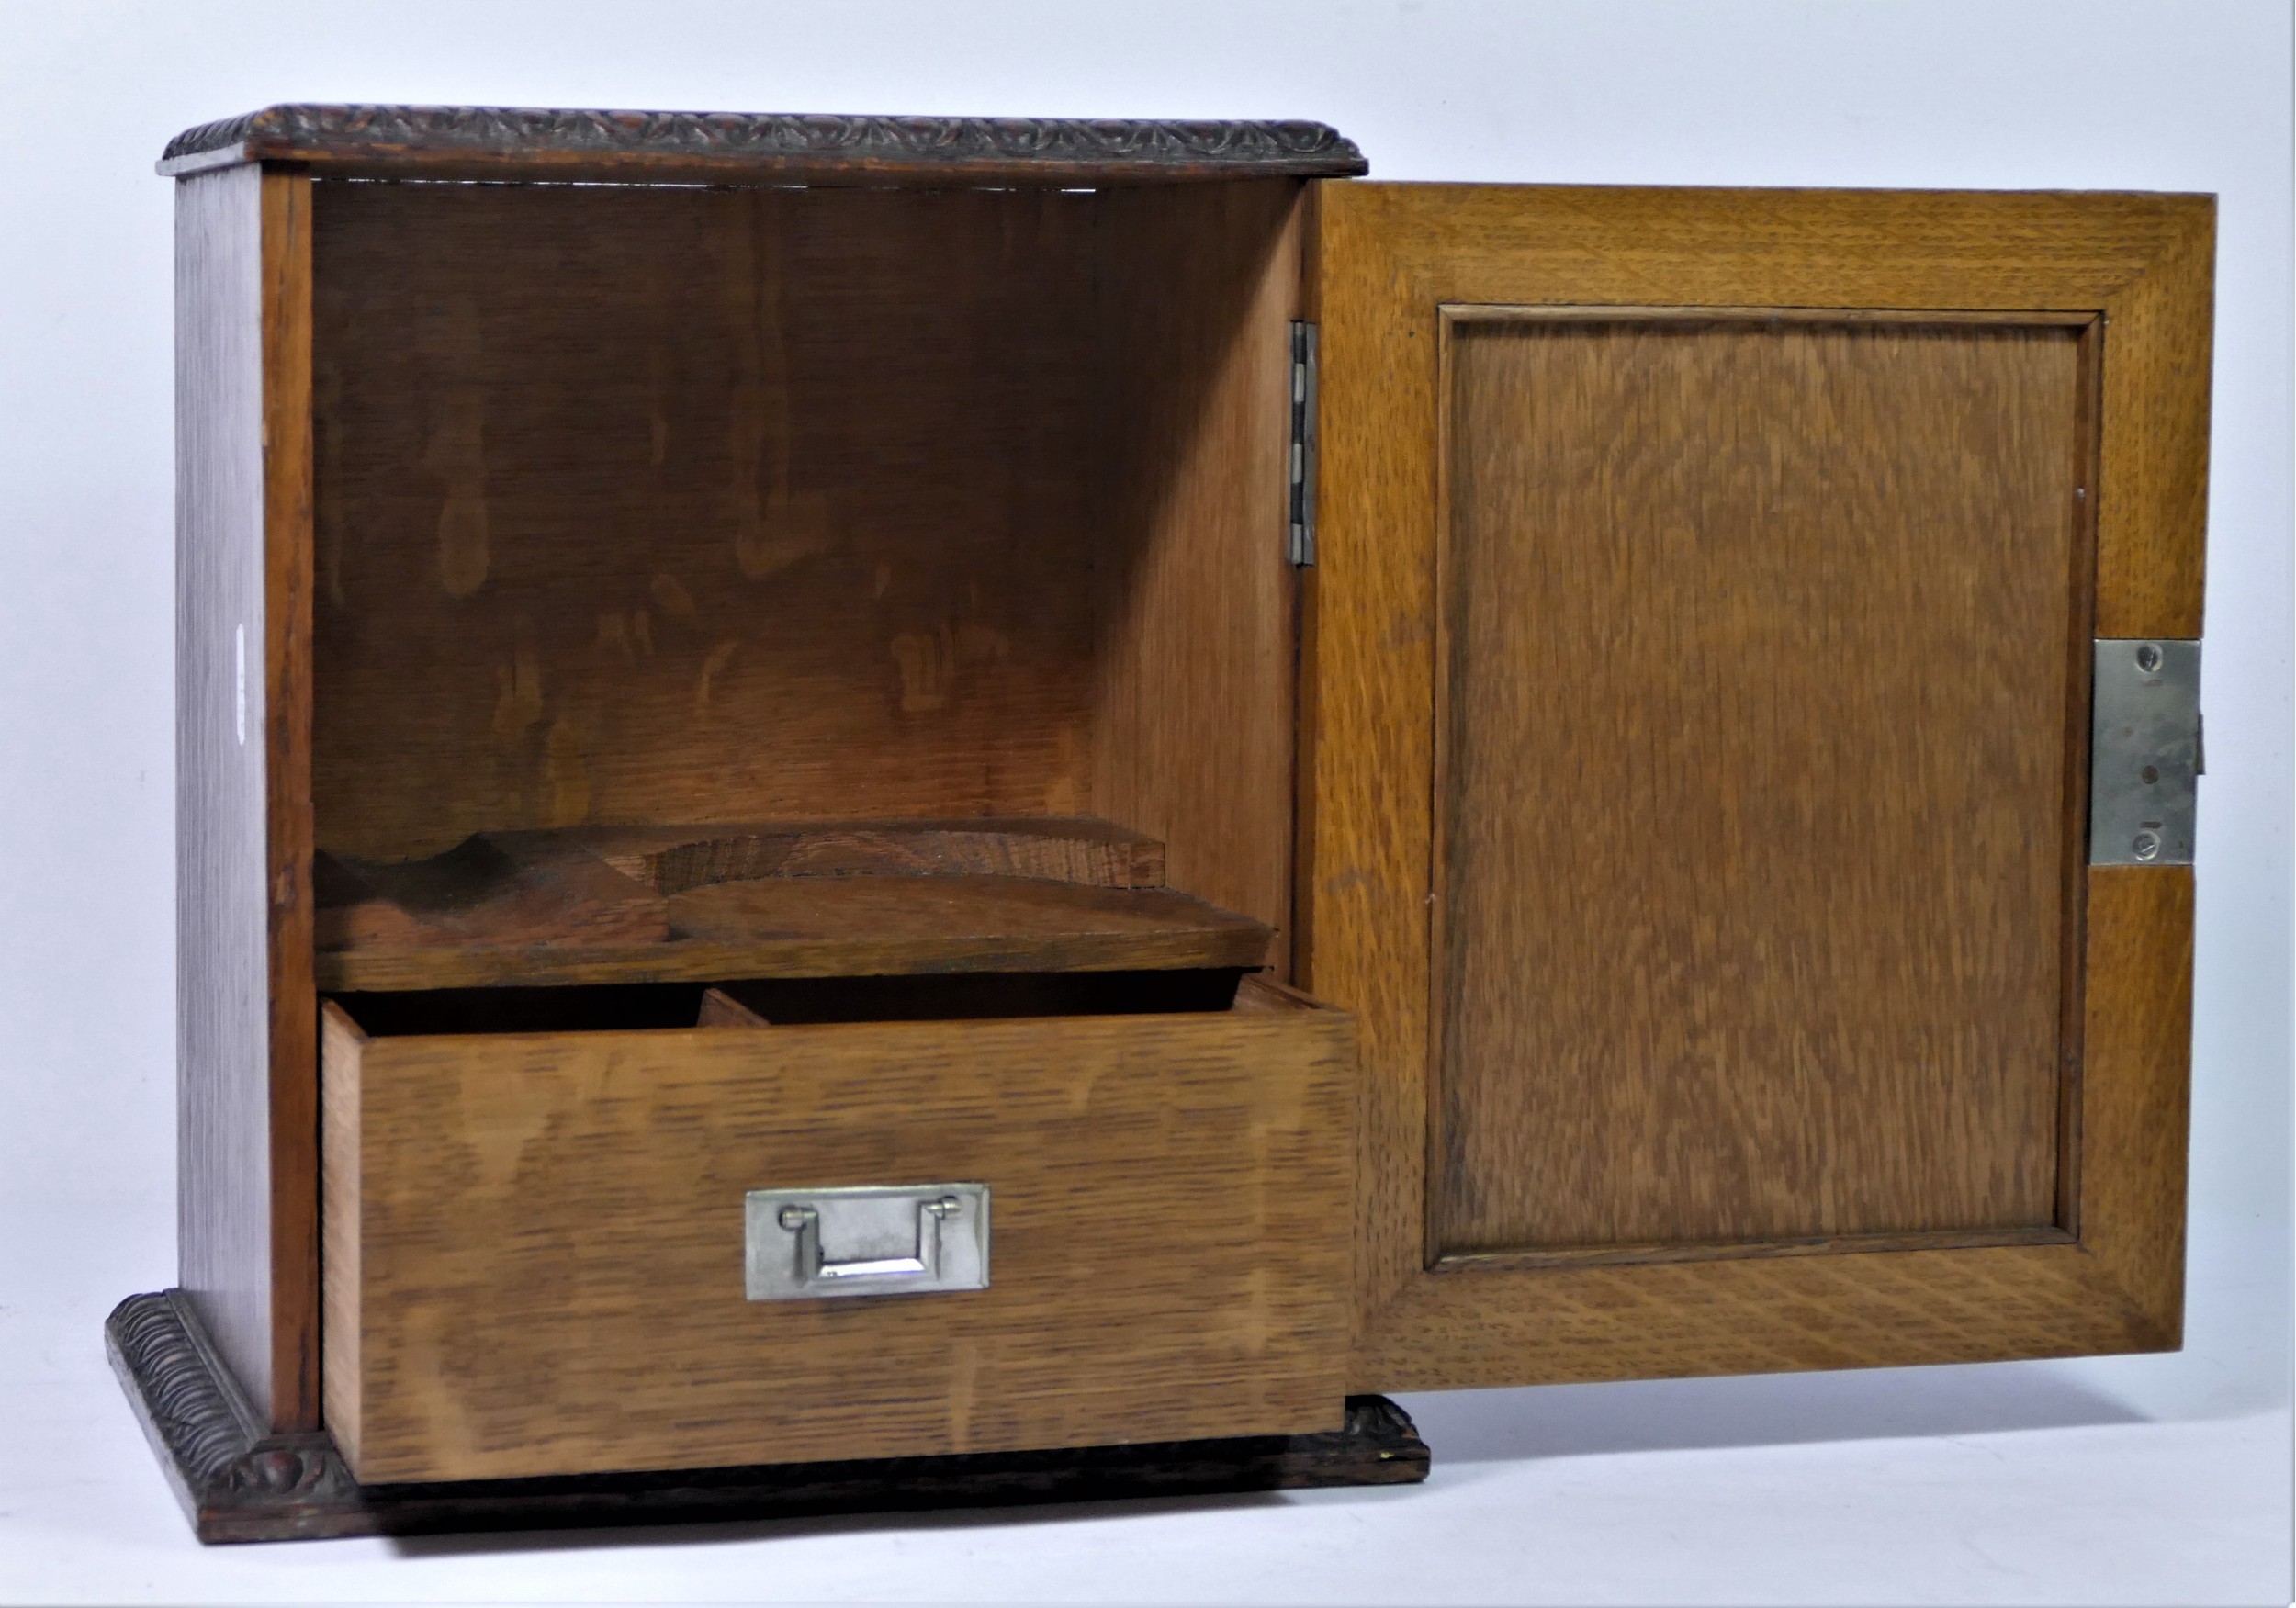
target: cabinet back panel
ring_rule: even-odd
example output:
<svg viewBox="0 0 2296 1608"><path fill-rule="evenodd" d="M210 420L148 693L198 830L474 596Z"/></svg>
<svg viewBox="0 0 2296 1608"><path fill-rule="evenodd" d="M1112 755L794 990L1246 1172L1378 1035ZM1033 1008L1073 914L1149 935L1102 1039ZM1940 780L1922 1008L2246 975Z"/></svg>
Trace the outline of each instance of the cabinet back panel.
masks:
<svg viewBox="0 0 2296 1608"><path fill-rule="evenodd" d="M1083 811L1089 784L1093 197L1052 192L753 191L329 183L317 185L318 422L316 806L321 846L366 859L437 853L477 829L632 822Z"/></svg>
<svg viewBox="0 0 2296 1608"><path fill-rule="evenodd" d="M1435 1003L1441 1037L1431 1146L1430 1254L1663 1254L1794 1239L2035 1231L2059 1220L2059 1118L2080 846L2068 818L2068 706L2087 623L2085 357L2077 327L1993 323L1477 318L1458 308L1448 323Z"/></svg>

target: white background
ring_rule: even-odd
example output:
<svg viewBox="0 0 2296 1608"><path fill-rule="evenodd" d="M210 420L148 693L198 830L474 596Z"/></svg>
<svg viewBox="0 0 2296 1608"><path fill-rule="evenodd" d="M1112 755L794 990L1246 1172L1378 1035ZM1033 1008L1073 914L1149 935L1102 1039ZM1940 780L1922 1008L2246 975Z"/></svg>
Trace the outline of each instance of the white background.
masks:
<svg viewBox="0 0 2296 1608"><path fill-rule="evenodd" d="M1696 1602L2281 1602L2289 1596L2290 162L2289 11L2267 3L1472 4L760 6L696 3L53 5L0 0L0 1597L28 1600L733 1599ZM2171 1357L1412 1397L1439 1471L1419 1490L558 1537L196 1549L100 1358L99 1321L116 1298L173 1282L171 196L150 163L179 128L287 98L744 109L1323 118L1356 139L1383 178L1701 184L2164 188L2222 196L2195 1057L2189 1348Z"/></svg>

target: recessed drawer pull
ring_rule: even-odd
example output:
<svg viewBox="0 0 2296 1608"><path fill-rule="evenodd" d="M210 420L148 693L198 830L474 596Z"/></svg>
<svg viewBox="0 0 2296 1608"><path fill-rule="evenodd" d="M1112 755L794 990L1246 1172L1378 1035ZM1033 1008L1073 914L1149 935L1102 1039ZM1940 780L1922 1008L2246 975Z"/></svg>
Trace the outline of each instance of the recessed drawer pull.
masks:
<svg viewBox="0 0 2296 1608"><path fill-rule="evenodd" d="M830 1262L822 1251L818 1213L813 1207L783 1207L777 1217L782 1226L796 1234L796 1270L801 1281L861 1277L922 1277L929 1283L940 1277L941 1221L957 1208L953 1196L918 1205L916 1254L910 1256Z"/></svg>
<svg viewBox="0 0 2296 1608"><path fill-rule="evenodd" d="M988 1190L985 1185L958 1184L752 1192L746 1197L746 1288L752 1301L985 1288L988 1284Z"/></svg>

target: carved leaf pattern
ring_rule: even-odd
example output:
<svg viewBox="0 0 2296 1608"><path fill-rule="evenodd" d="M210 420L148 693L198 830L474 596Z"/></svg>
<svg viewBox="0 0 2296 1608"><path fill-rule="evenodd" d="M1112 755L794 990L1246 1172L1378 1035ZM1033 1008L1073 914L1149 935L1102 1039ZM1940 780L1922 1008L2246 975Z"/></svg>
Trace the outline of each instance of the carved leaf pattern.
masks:
<svg viewBox="0 0 2296 1608"><path fill-rule="evenodd" d="M258 1432L223 1375L187 1298L175 1290L128 1297L105 1325L111 1361L204 1541L256 1541L464 1529L769 1516L1151 1495L1416 1482L1427 1477L1428 1453L1406 1413L1382 1397L1348 1397L1343 1430L1309 1434L739 1468L681 1469L407 1486L359 1486L325 1432Z"/></svg>
<svg viewBox="0 0 2296 1608"><path fill-rule="evenodd" d="M187 129L166 146L163 163L245 146L248 157L425 152L505 155L544 152L599 155L681 154L778 160L810 159L899 167L1106 166L1177 167L1226 166L1256 171L1336 176L1367 171L1357 147L1325 124L1305 121L1197 121L703 113L353 105L282 105Z"/></svg>

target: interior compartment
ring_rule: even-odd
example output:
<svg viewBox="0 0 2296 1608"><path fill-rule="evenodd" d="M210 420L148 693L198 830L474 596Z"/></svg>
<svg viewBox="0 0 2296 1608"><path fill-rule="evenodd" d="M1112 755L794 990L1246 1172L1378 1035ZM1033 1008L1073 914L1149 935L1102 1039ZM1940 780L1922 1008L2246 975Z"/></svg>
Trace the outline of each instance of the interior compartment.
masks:
<svg viewBox="0 0 2296 1608"><path fill-rule="evenodd" d="M668 1029L716 1025L807 1025L815 1023L1166 1014L1265 1008L1271 991L1231 968L1061 973L969 973L749 980L726 983L503 987L345 994L332 999L369 1037Z"/></svg>
<svg viewBox="0 0 2296 1608"><path fill-rule="evenodd" d="M316 860L318 977L321 988L345 991L468 986L517 982L695 981L732 974L807 977L958 971L1064 972L1152 967L1251 967L1262 963L1271 937L1268 926L1165 888L1163 845L1096 821L1050 817L923 822L787 823L727 826L596 828L477 834L446 853L404 863L355 860L321 851Z"/></svg>
<svg viewBox="0 0 2296 1608"><path fill-rule="evenodd" d="M1287 969L1290 917L1297 585L1285 556L1289 343L1300 277L1296 180L1077 191L651 188L320 180L314 186L317 567L313 775L320 986L337 991L913 973Z"/></svg>

